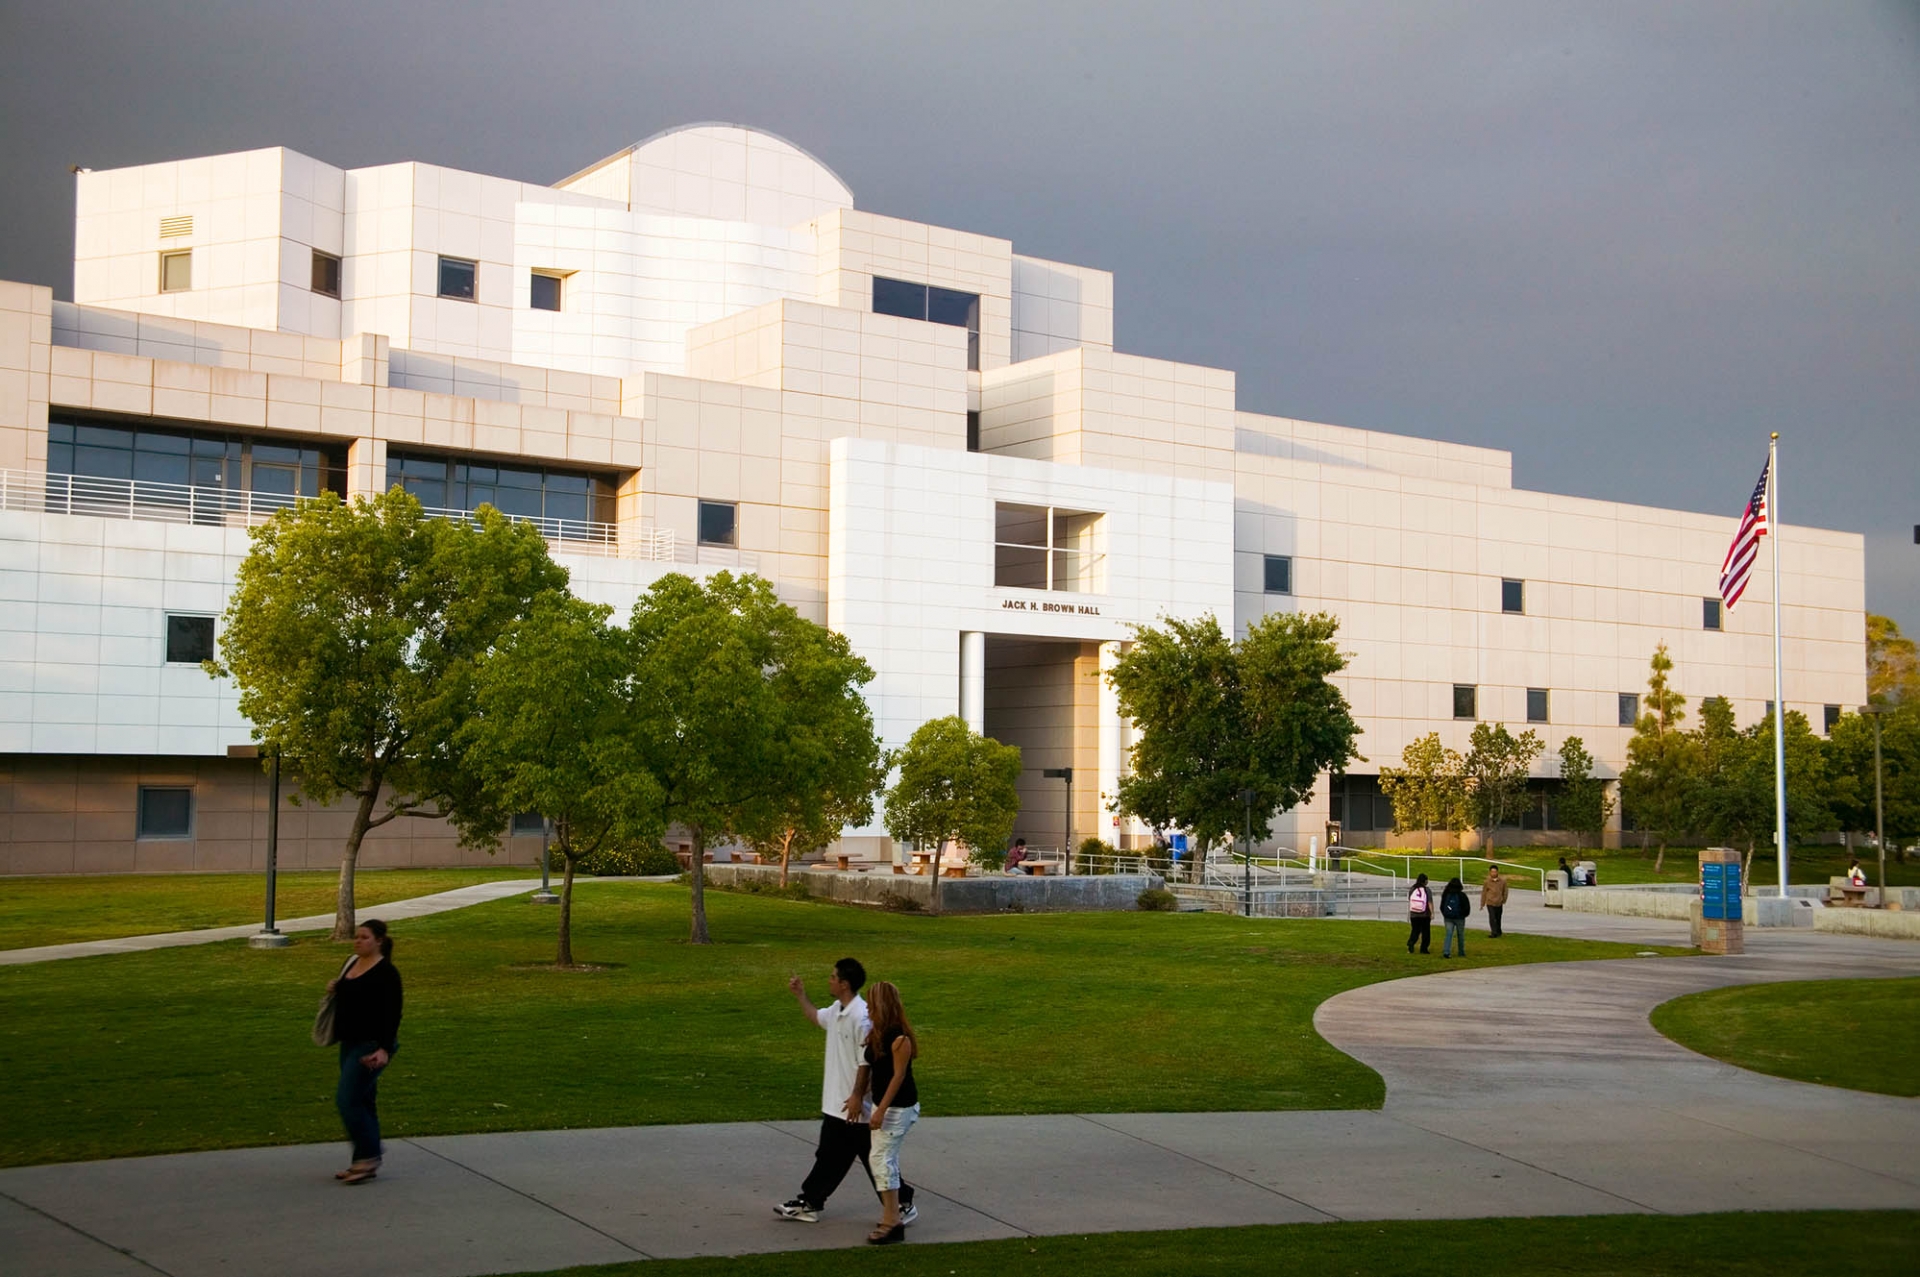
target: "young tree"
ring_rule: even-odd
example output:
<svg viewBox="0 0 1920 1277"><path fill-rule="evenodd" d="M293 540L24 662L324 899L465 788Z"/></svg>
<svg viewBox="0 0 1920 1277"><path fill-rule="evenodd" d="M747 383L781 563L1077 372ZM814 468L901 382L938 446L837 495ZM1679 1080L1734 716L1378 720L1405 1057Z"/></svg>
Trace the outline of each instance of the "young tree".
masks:
<svg viewBox="0 0 1920 1277"><path fill-rule="evenodd" d="M1750 865L1754 844L1773 828L1774 814L1771 755L1758 751L1755 733L1738 729L1732 706L1724 697L1706 697L1700 704L1701 723L1689 736L1687 749L1689 825L1716 843L1747 848L1746 862Z"/></svg>
<svg viewBox="0 0 1920 1277"><path fill-rule="evenodd" d="M460 733L464 757L498 812L538 811L550 819L564 868L559 910L556 966L572 968L571 923L572 890L579 863L604 848L658 839L664 831L659 788L638 759L632 728L635 693L623 637L606 624L611 609L562 596L541 603L529 617L509 628L494 651L480 661L476 673L476 709ZM455 819L469 843L496 846L502 821L476 819L464 810Z"/></svg>
<svg viewBox="0 0 1920 1277"><path fill-rule="evenodd" d="M789 739L785 790L749 812L740 831L757 851L779 856L781 887L788 885L791 857L823 848L835 840L847 826L864 826L873 820L874 800L885 784L889 761L874 731L871 712L863 696L853 689L849 694L825 694L813 698L814 716L796 718ZM831 665L816 662L810 669L829 673Z"/></svg>
<svg viewBox="0 0 1920 1277"><path fill-rule="evenodd" d="M1870 613L1866 617L1868 686L1869 700L1876 703L1893 704L1920 700L1920 659L1914 640L1903 636L1897 623L1890 618Z"/></svg>
<svg viewBox="0 0 1920 1277"><path fill-rule="evenodd" d="M860 686L874 678L871 668L852 652L847 641L781 603L766 580L721 572L703 585L677 573L664 576L636 602L627 635L636 694L632 718L639 764L660 788L663 822L683 825L692 836L690 940L709 943L704 897L704 854L715 836L763 833L794 812L810 824L835 798L817 787L839 772L820 758L830 748L854 749L865 759L877 751ZM851 725L868 724L865 744Z"/></svg>
<svg viewBox="0 0 1920 1277"><path fill-rule="evenodd" d="M1425 831L1428 854L1433 852L1435 829L1455 833L1471 825L1463 756L1457 751L1445 748L1436 732L1409 743L1403 751L1401 768L1381 766L1379 784L1393 803L1396 832Z"/></svg>
<svg viewBox="0 0 1920 1277"><path fill-rule="evenodd" d="M1468 782L1471 805L1476 821L1487 829L1483 845L1488 852L1495 850L1497 830L1510 814L1518 814L1525 795L1530 768L1542 751L1543 743L1536 732L1528 730L1515 737L1502 723L1478 724L1473 730L1463 769Z"/></svg>
<svg viewBox="0 0 1920 1277"><path fill-rule="evenodd" d="M1273 812L1289 810L1310 796L1315 778L1358 757L1353 746L1359 734L1342 693L1329 679L1347 664L1333 642L1339 622L1328 614L1275 613L1253 624L1240 644L1231 643L1212 616L1137 629L1133 644L1108 674L1124 713L1139 733L1130 755L1133 771L1119 783L1117 810L1157 828L1186 828L1196 840L1193 874L1199 877L1209 848L1238 834L1246 818L1241 791L1254 791L1253 837L1267 837Z"/></svg>
<svg viewBox="0 0 1920 1277"><path fill-rule="evenodd" d="M1881 779L1888 852L1904 863L1906 841L1920 835L1920 697L1899 702L1893 711L1881 716ZM1875 829L1874 723L1868 715L1846 714L1836 725L1827 742L1827 766L1837 818L1844 829L1862 831Z"/></svg>
<svg viewBox="0 0 1920 1277"><path fill-rule="evenodd" d="M1020 749L972 731L962 718L949 716L922 723L896 757L900 775L886 794L885 824L896 841L934 847L937 854L949 841L965 847L977 863L998 863L1019 811L1018 782L1022 764ZM936 853L932 891L937 909L939 893L939 861Z"/></svg>
<svg viewBox="0 0 1920 1277"><path fill-rule="evenodd" d="M1561 824L1577 834L1594 836L1596 849L1600 846L1602 833L1615 805L1614 796L1608 792L1606 781L1593 775L1594 760L1579 736L1568 736L1559 750L1559 769L1562 788L1558 806Z"/></svg>
<svg viewBox="0 0 1920 1277"><path fill-rule="evenodd" d="M1674 665L1663 642L1657 648L1650 661L1649 691L1628 748L1628 762L1620 778L1622 801L1642 833L1643 848L1649 836L1657 837L1656 874L1662 865L1668 840L1689 827L1689 804L1694 796L1692 743L1679 728L1685 716L1685 699L1670 687L1668 676Z"/></svg>
<svg viewBox="0 0 1920 1277"><path fill-rule="evenodd" d="M356 799L341 865L333 938L349 939L355 930L354 871L366 833L400 816L449 817L486 802L452 744L472 709L472 666L510 624L530 614L535 602L565 589L568 574L552 562L539 532L484 507L474 521L425 518L416 499L398 490L347 505L329 493L281 512L255 530L224 619L219 663L209 663L210 674L233 677L240 687L239 707L265 749L276 751L306 800L325 804L344 794Z"/></svg>

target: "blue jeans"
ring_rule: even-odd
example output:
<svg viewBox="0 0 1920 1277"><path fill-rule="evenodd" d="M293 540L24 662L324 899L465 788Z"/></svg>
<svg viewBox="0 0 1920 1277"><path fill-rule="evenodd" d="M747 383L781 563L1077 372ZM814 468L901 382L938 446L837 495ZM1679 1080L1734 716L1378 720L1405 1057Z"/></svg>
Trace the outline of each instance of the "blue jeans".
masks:
<svg viewBox="0 0 1920 1277"><path fill-rule="evenodd" d="M1460 956L1465 956L1465 921L1446 920L1444 926L1443 943L1443 956L1448 957L1452 956L1452 949L1457 936Z"/></svg>
<svg viewBox="0 0 1920 1277"><path fill-rule="evenodd" d="M336 1093L336 1105L353 1147L354 1161L368 1161L380 1158L382 1153L376 1098L379 1071L367 1067L360 1058L381 1049L379 1044L372 1042L340 1043L340 1073Z"/></svg>

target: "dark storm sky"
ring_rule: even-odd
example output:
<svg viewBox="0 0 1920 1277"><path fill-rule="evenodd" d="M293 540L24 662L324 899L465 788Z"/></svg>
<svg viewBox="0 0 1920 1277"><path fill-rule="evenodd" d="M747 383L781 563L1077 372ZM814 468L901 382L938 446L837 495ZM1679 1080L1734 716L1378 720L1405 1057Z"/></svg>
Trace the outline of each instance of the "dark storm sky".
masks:
<svg viewBox="0 0 1920 1277"><path fill-rule="evenodd" d="M0 276L71 287L72 163L102 168L281 143L345 167L411 158L547 183L660 128L707 119L755 123L807 147L849 180L861 208L1012 238L1018 250L1114 270L1117 344L1124 350L1237 370L1242 408L1511 449L1523 487L1734 514L1752 486L1770 429L1782 432L1783 515L1867 535L1868 606L1920 625L1920 124L1920 4L1890 0L1244 4L812 4L187 3L0 2L0 172L6 173Z"/></svg>

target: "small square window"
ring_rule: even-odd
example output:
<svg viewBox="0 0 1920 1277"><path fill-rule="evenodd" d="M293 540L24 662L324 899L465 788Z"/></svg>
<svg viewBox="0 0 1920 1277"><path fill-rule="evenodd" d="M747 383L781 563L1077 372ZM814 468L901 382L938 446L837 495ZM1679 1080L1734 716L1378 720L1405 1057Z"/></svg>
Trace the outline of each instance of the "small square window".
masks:
<svg viewBox="0 0 1920 1277"><path fill-rule="evenodd" d="M1473 685L1453 685L1453 714L1456 719L1477 719L1477 688Z"/></svg>
<svg viewBox="0 0 1920 1277"><path fill-rule="evenodd" d="M700 545L731 547L736 545L737 506L732 503L701 501L698 505L698 540Z"/></svg>
<svg viewBox="0 0 1920 1277"><path fill-rule="evenodd" d="M162 252L160 256L160 292L165 293L188 291L192 288L191 271L192 257L191 250Z"/></svg>
<svg viewBox="0 0 1920 1277"><path fill-rule="evenodd" d="M539 812L523 812L514 814L511 821L511 834L515 836L538 836L545 831L545 819Z"/></svg>
<svg viewBox="0 0 1920 1277"><path fill-rule="evenodd" d="M1618 721L1620 726L1632 727L1637 725L1639 714L1639 696L1634 693L1621 693L1618 697Z"/></svg>
<svg viewBox="0 0 1920 1277"><path fill-rule="evenodd" d="M137 837L144 839L190 838L192 834L193 794L190 788L140 787L138 797Z"/></svg>
<svg viewBox="0 0 1920 1277"><path fill-rule="evenodd" d="M1549 690L1540 688L1528 688L1526 696L1528 722L1543 723L1549 722Z"/></svg>
<svg viewBox="0 0 1920 1277"><path fill-rule="evenodd" d="M477 264L470 260L442 256L438 260L438 297L472 301L477 299Z"/></svg>
<svg viewBox="0 0 1920 1277"><path fill-rule="evenodd" d="M337 299L341 294L341 258L316 249L312 251L310 288L313 293Z"/></svg>
<svg viewBox="0 0 1920 1277"><path fill-rule="evenodd" d="M1823 734L1830 736L1834 729L1838 724L1842 715L1842 711L1840 705L1825 705L1823 716Z"/></svg>
<svg viewBox="0 0 1920 1277"><path fill-rule="evenodd" d="M1289 556L1264 555L1263 587L1264 593L1288 595L1292 593L1291 582L1291 560Z"/></svg>
<svg viewBox="0 0 1920 1277"><path fill-rule="evenodd" d="M1524 603L1524 581L1513 579L1502 579L1502 610L1506 613L1523 614L1525 610Z"/></svg>
<svg viewBox="0 0 1920 1277"><path fill-rule="evenodd" d="M213 658L215 619L210 616L178 615L170 614L166 618L166 663L196 664Z"/></svg>
<svg viewBox="0 0 1920 1277"><path fill-rule="evenodd" d="M562 275L535 271L530 275L530 308L556 312L562 311Z"/></svg>
<svg viewBox="0 0 1920 1277"><path fill-rule="evenodd" d="M1721 600L1714 598L1706 598L1702 600L1703 610L1703 626L1704 630L1718 631L1722 629L1722 605Z"/></svg>

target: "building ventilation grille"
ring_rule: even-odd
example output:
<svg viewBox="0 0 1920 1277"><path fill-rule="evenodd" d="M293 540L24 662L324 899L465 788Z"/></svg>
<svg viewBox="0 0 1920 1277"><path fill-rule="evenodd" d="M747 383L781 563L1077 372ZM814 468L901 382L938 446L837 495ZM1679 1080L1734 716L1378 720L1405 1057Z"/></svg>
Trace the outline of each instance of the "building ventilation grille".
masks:
<svg viewBox="0 0 1920 1277"><path fill-rule="evenodd" d="M193 232L193 215L187 214L164 217L160 218L160 238L167 239L191 236Z"/></svg>

